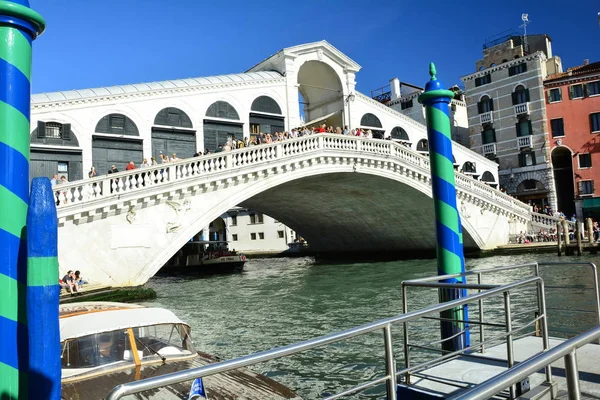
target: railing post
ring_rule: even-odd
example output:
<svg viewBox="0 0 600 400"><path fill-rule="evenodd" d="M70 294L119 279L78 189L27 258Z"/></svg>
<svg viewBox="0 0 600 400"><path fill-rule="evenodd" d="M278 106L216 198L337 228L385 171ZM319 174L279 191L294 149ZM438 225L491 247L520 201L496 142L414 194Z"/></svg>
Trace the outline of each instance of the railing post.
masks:
<svg viewBox="0 0 600 400"><path fill-rule="evenodd" d="M233 155L231 151L230 151L226 153L225 158L226 165L226 169L232 169L234 168L233 163Z"/></svg>
<svg viewBox="0 0 600 400"><path fill-rule="evenodd" d="M357 148L356 147L357 152L361 152L362 150L362 140L359 138L355 138L356 142Z"/></svg>
<svg viewBox="0 0 600 400"><path fill-rule="evenodd" d="M385 325L384 332L385 358L386 360L386 372L389 377L387 384L387 400L396 400L397 396L396 379L396 363L393 352L392 336L391 329L391 325Z"/></svg>
<svg viewBox="0 0 600 400"><path fill-rule="evenodd" d="M484 322L483 303L483 299L479 299L479 319L481 324L480 325L480 335L481 351L482 355L485 351L485 345L483 344L485 339L484 327L483 322ZM477 281L480 286L482 283L482 277L481 273L477 273ZM481 289L477 291L480 293Z"/></svg>
<svg viewBox="0 0 600 400"><path fill-rule="evenodd" d="M322 134L318 134L317 140L317 144L319 149L324 149L324 138Z"/></svg>
<svg viewBox="0 0 600 400"><path fill-rule="evenodd" d="M404 363L407 370L410 366L409 342L408 327L408 322L404 322L403 326ZM402 300L402 304L403 314L406 314L408 310L407 299L407 288L402 282L401 286ZM405 384L410 384L410 373L407 372L405 375Z"/></svg>
<svg viewBox="0 0 600 400"><path fill-rule="evenodd" d="M280 141L278 144L277 142L275 149L275 153L276 159L278 159L282 158L283 154L283 151L282 144Z"/></svg>
<svg viewBox="0 0 600 400"><path fill-rule="evenodd" d="M574 348L573 351L565 356L564 359L565 368L569 400L580 400L580 394L579 379L577 362L576 351Z"/></svg>
<svg viewBox="0 0 600 400"><path fill-rule="evenodd" d="M507 366L510 370L514 365L514 353L512 333L511 309L510 296L509 292L503 292L504 296L505 321L507 336L507 340L506 344L507 348ZM510 399L516 399L516 394L515 385L510 385Z"/></svg>

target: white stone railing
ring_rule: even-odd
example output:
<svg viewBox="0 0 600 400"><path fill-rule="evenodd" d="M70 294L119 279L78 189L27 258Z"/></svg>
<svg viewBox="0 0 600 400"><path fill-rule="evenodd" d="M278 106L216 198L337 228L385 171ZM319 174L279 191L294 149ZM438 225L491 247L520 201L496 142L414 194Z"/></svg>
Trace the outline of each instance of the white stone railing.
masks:
<svg viewBox="0 0 600 400"><path fill-rule="evenodd" d="M490 144L486 144L482 145L482 151L484 155L487 154L496 154L496 143L492 143Z"/></svg>
<svg viewBox="0 0 600 400"><path fill-rule="evenodd" d="M524 148L528 148L532 147L531 135L527 135L529 136L519 137L517 139L518 143L518 147L519 149Z"/></svg>
<svg viewBox="0 0 600 400"><path fill-rule="evenodd" d="M493 113L491 112L487 112L480 114L480 122L481 124L494 122L493 121Z"/></svg>
<svg viewBox="0 0 600 400"><path fill-rule="evenodd" d="M528 114L529 112L529 103L527 102L525 103L523 103L515 105L514 108L515 115Z"/></svg>
<svg viewBox="0 0 600 400"><path fill-rule="evenodd" d="M395 158L419 170L421 175L429 176L429 158L391 140L369 139L331 134L317 134L285 141L255 146L203 156L186 159L157 166L137 169L54 186L59 214L68 214L72 206L77 213L88 203L95 203L100 200L118 199L121 195L138 191L141 196L147 196L170 190L173 183L218 177L227 173L244 174L244 168L251 170L255 167L271 166L277 161L284 161L321 152L349 152L361 155L368 154ZM456 177L457 188L472 194L477 195L494 204L503 206L522 217L528 219L531 211L529 206L477 180L457 172Z"/></svg>
<svg viewBox="0 0 600 400"><path fill-rule="evenodd" d="M532 228L536 230L540 228L549 229L557 227L557 223L561 221L561 218L539 213L531 212L531 222ZM567 221L570 227L575 227L575 223L568 220Z"/></svg>

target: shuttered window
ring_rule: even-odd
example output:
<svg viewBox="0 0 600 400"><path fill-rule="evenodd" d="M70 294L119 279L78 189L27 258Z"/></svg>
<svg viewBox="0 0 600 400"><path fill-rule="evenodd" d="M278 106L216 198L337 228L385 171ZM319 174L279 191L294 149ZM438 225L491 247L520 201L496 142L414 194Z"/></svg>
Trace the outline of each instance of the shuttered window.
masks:
<svg viewBox="0 0 600 400"><path fill-rule="evenodd" d="M513 105L522 104L527 102L530 101L529 93L529 89L524 88L522 85L519 85L512 94L512 97Z"/></svg>
<svg viewBox="0 0 600 400"><path fill-rule="evenodd" d="M593 113L595 114L590 114L590 124L591 130L593 133L600 132L600 113Z"/></svg>
<svg viewBox="0 0 600 400"><path fill-rule="evenodd" d="M552 137L558 137L565 136L564 129L564 123L562 118L557 118L559 119L552 119L551 122L551 127Z"/></svg>
<svg viewBox="0 0 600 400"><path fill-rule="evenodd" d="M491 83L491 74L486 74L485 76L479 77L475 79L475 86L478 87L487 84Z"/></svg>
<svg viewBox="0 0 600 400"><path fill-rule="evenodd" d="M531 166L536 165L535 153L533 152L521 152L523 153L519 153L519 166L522 167Z"/></svg>
<svg viewBox="0 0 600 400"><path fill-rule="evenodd" d="M532 128L531 121L529 120L520 120L516 125L517 137L521 137L531 135L532 133Z"/></svg>
<svg viewBox="0 0 600 400"><path fill-rule="evenodd" d="M488 128L482 131L482 143L485 144L495 143L496 141L495 129L491 128Z"/></svg>
<svg viewBox="0 0 600 400"><path fill-rule="evenodd" d="M579 195L592 195L594 192L594 181L590 180L582 180L578 182L578 185Z"/></svg>
<svg viewBox="0 0 600 400"><path fill-rule="evenodd" d="M584 96L584 88L583 84L576 84L578 85L573 85L569 87L569 98L572 99L576 99L583 98Z"/></svg>
<svg viewBox="0 0 600 400"><path fill-rule="evenodd" d="M562 96L561 89L559 88L555 88L548 91L547 90L548 102L551 103L555 102L559 102L562 100Z"/></svg>
<svg viewBox="0 0 600 400"><path fill-rule="evenodd" d="M592 166L592 161L591 154L589 153L582 153L578 155L579 166L580 170L582 168L591 168Z"/></svg>
<svg viewBox="0 0 600 400"><path fill-rule="evenodd" d="M509 76L513 76L516 75L523 73L527 71L527 65L526 63L522 63L515 66L509 67Z"/></svg>
<svg viewBox="0 0 600 400"><path fill-rule="evenodd" d="M587 95L589 96L600 95L600 81L594 81L596 82L591 82L586 84Z"/></svg>
<svg viewBox="0 0 600 400"><path fill-rule="evenodd" d="M484 95L478 104L478 110L479 114L485 113L493 111L493 100L489 97Z"/></svg>

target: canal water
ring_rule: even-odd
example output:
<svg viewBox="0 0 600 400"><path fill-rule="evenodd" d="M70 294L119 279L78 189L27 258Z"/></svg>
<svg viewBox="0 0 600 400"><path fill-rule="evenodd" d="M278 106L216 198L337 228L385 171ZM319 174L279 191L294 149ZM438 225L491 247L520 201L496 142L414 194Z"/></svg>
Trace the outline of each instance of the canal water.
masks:
<svg viewBox="0 0 600 400"><path fill-rule="evenodd" d="M316 337L402 313L400 281L436 274L436 260L416 260L387 262L318 264L311 258L270 258L249 260L243 273L194 279L155 277L147 285L157 291L158 298L145 305L168 308L191 325L196 348L224 359L230 359ZM253 368L289 386L305 399L319 398L336 393L362 382L384 375L383 334L377 332L287 358L266 363ZM583 288L592 286L593 281L579 269L561 266L553 271L552 279L544 278L548 286L566 284L573 280L580 293L572 295L560 290L548 289L548 307L559 305L563 308L594 308ZM500 256L467 260L467 269L519 264L536 261L600 261L596 257L560 258L545 254L534 255ZM436 321L425 321L410 326L410 342L424 344L439 339L439 328ZM586 329L594 323L595 314L561 316L556 328ZM436 290L415 290L409 297L409 310L436 303ZM502 296L485 302L486 321L503 323ZM513 311L531 309L534 297L530 288L512 296ZM504 283L530 275L527 271L495 273L487 282ZM395 351L399 367L402 368L402 330L399 326L393 330ZM384 388L380 386L360 394L357 398L379 398ZM524 324L532 318L532 314L515 317ZM415 353L414 360L424 360L426 356ZM486 338L493 334L486 330Z"/></svg>

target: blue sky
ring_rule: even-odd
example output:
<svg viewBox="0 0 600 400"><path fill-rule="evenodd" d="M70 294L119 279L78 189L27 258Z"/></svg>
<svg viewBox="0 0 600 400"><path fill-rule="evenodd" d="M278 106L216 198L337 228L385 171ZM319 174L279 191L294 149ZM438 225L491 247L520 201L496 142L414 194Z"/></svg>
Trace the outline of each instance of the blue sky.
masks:
<svg viewBox="0 0 600 400"><path fill-rule="evenodd" d="M442 1L370 0L252 0L30 0L31 6L47 19L47 31L35 41L32 83L34 93L242 72L268 56L286 47L325 39L364 67L357 75L357 89L365 94L388 83L389 78L397 77L406 82L422 85L428 80L427 67L430 60L436 63L439 77L447 87L460 82L459 77L475 71L475 61L481 57L482 45L488 37L509 29L519 30L521 13L529 13L528 33L548 33L552 39L554 52L562 58L564 67L583 64L584 58L600 62L600 29L597 16L600 9L599 0L577 0L573 1L541 0L490 2L478 0Z"/></svg>

